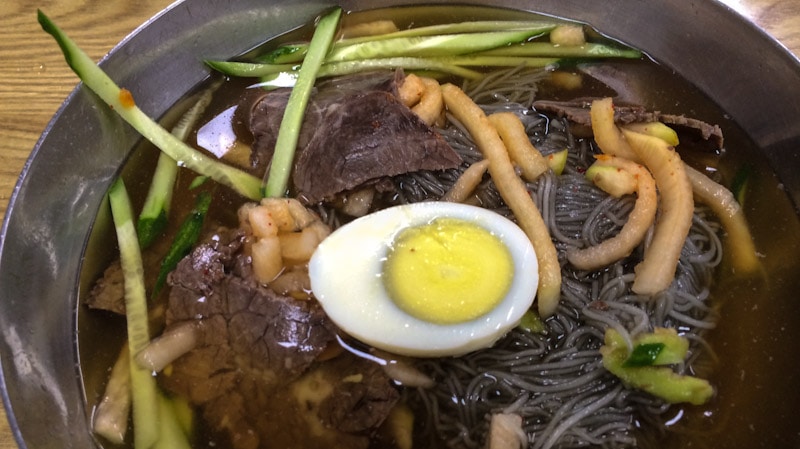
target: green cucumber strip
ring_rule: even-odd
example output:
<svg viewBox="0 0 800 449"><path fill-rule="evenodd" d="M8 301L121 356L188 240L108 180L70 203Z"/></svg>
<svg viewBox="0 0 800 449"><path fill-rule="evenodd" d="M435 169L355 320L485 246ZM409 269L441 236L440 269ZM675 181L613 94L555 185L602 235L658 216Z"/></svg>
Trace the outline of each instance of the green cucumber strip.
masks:
<svg viewBox="0 0 800 449"><path fill-rule="evenodd" d="M157 164L148 193L137 223L137 231L141 248L148 248L164 230L167 224L175 183L179 168L177 162L162 151L159 156ZM206 90L189 110L183 114L170 133L182 141L186 140L191 130L211 102L215 90L219 87L220 83L216 83L212 88Z"/></svg>
<svg viewBox="0 0 800 449"><path fill-rule="evenodd" d="M500 31L480 33L424 36L403 37L381 40L372 40L362 43L334 48L328 56L325 62L335 62L376 58L386 58L407 56L416 57L435 57L478 52L523 42L538 32L524 30L522 31Z"/></svg>
<svg viewBox="0 0 800 449"><path fill-rule="evenodd" d="M367 36L340 40L333 44L334 50L344 47L372 41L400 38L427 36L446 34L466 34L486 32L493 32L499 30L512 31L528 31L531 37L542 35L549 32L558 25L558 23L537 21L472 21L468 22L453 23L413 28L380 35ZM255 59L259 62L265 62L275 64L298 63L304 58L307 50L307 44L287 44Z"/></svg>
<svg viewBox="0 0 800 449"><path fill-rule="evenodd" d="M706 403L715 392L709 381L688 375L682 375L675 372L670 367L659 367L658 365L679 363L686 354L684 349L688 347L688 340L677 335L674 329L658 330L650 334L645 334L636 338L636 345L649 345L657 342L663 346L662 350L653 359L652 366L624 366L629 358L628 348L622 336L615 329L607 329L604 338L604 344L599 350L602 356L602 362L604 367L630 387L640 389L661 398L670 403L681 403L686 402L698 405ZM671 353L670 360L664 360L664 353Z"/></svg>
<svg viewBox="0 0 800 449"><path fill-rule="evenodd" d="M371 70L382 69L390 69L401 68L411 70L426 70L445 73L458 76L469 79L479 79L484 76L479 72L464 68L451 63L447 59L402 57L396 58L388 58L372 59L357 61L347 61L327 64L323 65L319 73L319 77L337 76Z"/></svg>
<svg viewBox="0 0 800 449"><path fill-rule="evenodd" d="M641 57L642 53L636 49L614 47L607 45L595 43L588 43L578 46L569 46L557 45L547 42L527 42L522 44L496 48L482 52L481 55L492 56L509 56L573 58L626 58L637 59Z"/></svg>
<svg viewBox="0 0 800 449"><path fill-rule="evenodd" d="M147 305L144 283L144 273L140 249L134 224L131 204L122 179L117 179L109 189L108 195L116 231L124 280L124 285L128 343L130 350L130 369L132 396L134 443L136 449L150 449L159 438L159 426L158 393L155 379L149 370L141 368L135 361L135 356L150 343L150 338Z"/></svg>
<svg viewBox="0 0 800 449"><path fill-rule="evenodd" d="M178 166L175 160L161 151L145 202L137 223L137 230L139 243L142 248L147 248L154 242L165 228L167 224L174 186L178 172Z"/></svg>
<svg viewBox="0 0 800 449"><path fill-rule="evenodd" d="M193 407L187 398L179 396L170 396L168 400L170 407L182 430L185 435L190 436L195 434L196 422L195 413Z"/></svg>
<svg viewBox="0 0 800 449"><path fill-rule="evenodd" d="M706 403L714 393L714 389L707 380L688 375L681 375L666 367L649 366L637 367L624 367L626 348L617 348L610 350L605 346L601 350L603 355L602 360L604 367L610 372L622 380L627 386L643 390L670 403L688 403L699 405Z"/></svg>
<svg viewBox="0 0 800 449"><path fill-rule="evenodd" d="M309 45L308 52L298 72L298 77L290 95L279 129L273 158L264 181L264 197L280 197L286 194L289 176L306 107L319 71L334 39L342 12L341 8L337 7L320 19Z"/></svg>
<svg viewBox="0 0 800 449"><path fill-rule="evenodd" d="M730 189L740 206L744 205L749 182L753 175L753 171L752 167L748 165L743 165L735 174Z"/></svg>
<svg viewBox="0 0 800 449"><path fill-rule="evenodd" d="M243 77L259 77L286 72L297 70L298 64L276 64L255 62L257 63L227 61L205 60L205 64L211 68L219 72L230 76Z"/></svg>
<svg viewBox="0 0 800 449"><path fill-rule="evenodd" d="M407 29L376 36L366 36L338 41L336 45L346 45L375 40L381 40L402 37L427 36L446 34L469 34L501 30L512 31L524 31L529 32L531 36L547 34L560 23L543 21L472 21L434 25Z"/></svg>
<svg viewBox="0 0 800 449"><path fill-rule="evenodd" d="M517 327L532 333L536 333L543 334L547 333L547 328L543 321L537 312L532 309L528 309L524 314L519 323Z"/></svg>
<svg viewBox="0 0 800 449"><path fill-rule="evenodd" d="M191 446L173 405L170 400L163 394L159 394L157 400L157 404L161 413L160 426L161 437L157 442L153 449L191 449Z"/></svg>
<svg viewBox="0 0 800 449"><path fill-rule="evenodd" d="M201 235L204 220L209 208L211 201L211 195L207 192L201 192L197 198L193 209L182 223L170 248L162 261L157 279L152 292L152 297L155 298L163 287L166 281L168 274L173 271L182 258L188 254Z"/></svg>
<svg viewBox="0 0 800 449"><path fill-rule="evenodd" d="M665 346L663 343L650 343L648 344L642 344L636 345L631 353L622 365L623 368L634 367L653 366L659 355L663 350Z"/></svg>
<svg viewBox="0 0 800 449"><path fill-rule="evenodd" d="M380 58L330 63L323 64L317 74L318 78L351 74L369 70L402 68L410 70L428 70L450 74L470 79L480 79L483 75L478 72L455 65L443 58L395 57L397 58ZM285 87L292 84L291 79L297 77L298 72L289 70L277 72L274 65L267 64L214 61L208 65L228 76L243 77L267 77L271 81L276 80L275 87ZM266 82L265 86L269 86L270 82Z"/></svg>
<svg viewBox="0 0 800 449"><path fill-rule="evenodd" d="M646 345L659 344L663 346L652 362L653 365L673 365L683 363L688 353L689 345L687 339L677 334L677 332L670 330L657 329L654 333L649 333L638 336L635 340L635 345Z"/></svg>
<svg viewBox="0 0 800 449"><path fill-rule="evenodd" d="M140 246L144 249L151 246L168 225L168 207L163 207L163 204L155 206L160 208L156 213L158 215L152 216L153 212L148 212L148 216L144 217L140 216L136 228ZM164 156L164 158L174 162L169 156ZM161 173L158 178L163 178L165 174ZM158 161L161 162L161 156ZM165 154L161 153L162 157Z"/></svg>
<svg viewBox="0 0 800 449"><path fill-rule="evenodd" d="M304 59L308 49L308 44L304 43L298 44L289 44L283 45L269 52L254 58L255 62L259 62L273 64L279 64L296 63L300 62Z"/></svg>
<svg viewBox="0 0 800 449"><path fill-rule="evenodd" d="M202 116L205 111L211 103L215 92L222 84L222 80L218 80L211 86L202 92L196 102L184 113L173 127L171 133L184 142L188 138L192 129Z"/></svg>
<svg viewBox="0 0 800 449"><path fill-rule="evenodd" d="M59 28L39 9L37 18L44 31L52 35L61 48L67 63L86 86L96 94L137 131L173 159L182 163L188 168L200 174L208 176L218 182L230 187L245 197L255 200L260 198L260 180L243 171L216 161L195 150L173 135L150 118L135 105L130 104L129 92L121 90L108 75Z"/></svg>
<svg viewBox="0 0 800 449"><path fill-rule="evenodd" d="M199 187L205 183L209 178L205 176L196 176L192 181L189 186L188 188L189 190L193 190Z"/></svg>
<svg viewBox="0 0 800 449"><path fill-rule="evenodd" d="M522 57L514 56L494 56L472 55L466 55L464 56L459 56L439 58L438 60L443 63L461 67L462 66L495 67L515 67L519 66L534 67L544 67L558 63L562 59L554 58Z"/></svg>

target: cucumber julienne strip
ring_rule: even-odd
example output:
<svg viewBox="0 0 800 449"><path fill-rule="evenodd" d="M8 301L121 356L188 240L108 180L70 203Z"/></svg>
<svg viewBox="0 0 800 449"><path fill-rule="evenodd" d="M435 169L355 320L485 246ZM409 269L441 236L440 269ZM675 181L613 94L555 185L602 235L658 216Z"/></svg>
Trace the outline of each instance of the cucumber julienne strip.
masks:
<svg viewBox="0 0 800 449"><path fill-rule="evenodd" d="M208 192L201 192L197 197L195 206L182 223L173 242L163 260L152 293L152 297L156 297L165 284L168 274L173 271L181 259L189 253L201 235L204 220L209 208L212 198Z"/></svg>
<svg viewBox="0 0 800 449"><path fill-rule="evenodd" d="M521 43L538 33L534 31L500 31L477 33L406 37L380 40L371 40L366 42L333 49L326 59L326 62L333 62L366 59L379 57L414 56L430 57L456 55L489 50L499 47Z"/></svg>
<svg viewBox="0 0 800 449"><path fill-rule="evenodd" d="M488 21L472 21L434 25L406 29L376 36L367 36L342 40L337 43L337 45L347 45L374 40L403 37L426 36L441 34L463 34L489 32L500 30L513 31L526 31L534 35L541 35L549 32L556 27L560 23L544 21L517 21L492 20Z"/></svg>
<svg viewBox="0 0 800 449"><path fill-rule="evenodd" d="M298 72L298 78L290 95L278 133L275 150L269 170L264 181L264 197L276 197L285 195L299 135L306 107L319 71L334 39L343 9L337 7L322 17L318 23L314 34L309 44L308 52Z"/></svg>
<svg viewBox="0 0 800 449"><path fill-rule="evenodd" d="M256 62L275 64L279 64L296 63L301 62L307 53L308 45L304 43L297 44L289 44L283 45L265 54L259 56L255 58Z"/></svg>
<svg viewBox="0 0 800 449"><path fill-rule="evenodd" d="M369 70L402 68L410 70L428 70L446 73L470 79L477 79L484 76L480 73L451 63L444 58L395 57L393 58L381 58L325 63L320 67L317 77L340 76ZM296 66L274 65L270 64L218 61L205 61L210 67L226 75L238 77L262 77L281 74L296 75L297 71L292 69Z"/></svg>
<svg viewBox="0 0 800 449"><path fill-rule="evenodd" d="M167 225L174 187L179 167L176 161L161 151L148 193L137 223L137 230L140 245L145 248L154 242ZM194 125L211 102L214 93L221 83L215 83L215 85L203 92L199 99L182 115L178 122L172 129L171 133L181 141L185 141Z"/></svg>
<svg viewBox="0 0 800 449"><path fill-rule="evenodd" d="M147 305L142 260L136 232L133 222L133 214L128 194L122 181L118 178L112 185L108 193L119 246L121 263L124 279L124 285L128 341L130 352L130 367L134 428L134 443L136 449L144 449L152 447L159 438L158 395L155 379L149 371L140 367L134 360L135 355L150 343Z"/></svg>
<svg viewBox="0 0 800 449"><path fill-rule="evenodd" d="M152 244L168 223L168 215L171 204L172 194L178 171L178 166L175 160L162 152L159 157L148 194L137 224L137 233L141 247L146 248Z"/></svg>
<svg viewBox="0 0 800 449"><path fill-rule="evenodd" d="M260 77L285 72L295 71L300 66L296 64L283 64L255 63L228 61L206 60L205 64L215 70L227 75L241 77Z"/></svg>
<svg viewBox="0 0 800 449"><path fill-rule="evenodd" d="M638 50L591 43L574 47L559 46L543 42L528 42L524 43L513 43L483 51L469 51L460 56L435 56L439 54L452 54L436 46L418 52L403 46L392 45L388 51L381 51L374 54L360 54L358 58L345 61L335 61L341 54L335 51L328 57L318 73L318 77L337 76L375 69L394 68L398 67L411 70L429 70L474 79L481 78L481 73L464 68L470 66L505 67L523 65L531 67L542 67L562 61L566 58L639 58L642 54ZM266 59L261 57L255 63L220 61L205 61L211 68L227 75L239 77L260 77L277 76L281 74L290 75L296 72L297 65L259 62ZM305 53L292 53L292 57L300 61ZM373 41L375 45L388 45L392 41ZM478 35L474 33L470 35L459 35L459 37L470 38ZM396 56L400 54L409 54L420 53L414 56Z"/></svg>
<svg viewBox="0 0 800 449"><path fill-rule="evenodd" d="M552 64L558 63L561 59L553 58L519 57L513 56L493 56L465 55L467 56L425 58L421 57L408 57L380 58L329 63L323 64L317 74L318 78L351 74L369 70L402 68L407 70L426 71L448 74L474 80L482 78L483 74L465 66L478 66L511 67L521 66L534 67L545 67ZM217 61L209 62L211 67L226 75L238 77L267 77L261 85L265 88L290 87L297 76L297 71L275 72L270 64ZM280 83L275 79L280 75Z"/></svg>
<svg viewBox="0 0 800 449"><path fill-rule="evenodd" d="M133 102L129 92L120 88L103 70L47 17L42 11L38 11L38 20L43 29L54 37L61 48L67 63L89 89L93 91L138 132L174 160L180 161L188 168L200 174L208 176L220 183L229 186L245 197L255 200L260 199L260 180L240 170L216 161L194 150L155 122L137 107Z"/></svg>
<svg viewBox="0 0 800 449"><path fill-rule="evenodd" d="M403 38L430 36L444 34L463 34L489 32L500 30L511 31L528 31L531 37L547 33L557 26L555 22L532 21L472 21L468 22L453 23L406 29L389 33L341 40L333 43L333 49L337 50L350 46L372 41ZM302 61L307 50L307 44L287 44L258 58L257 61L275 64L294 63Z"/></svg>
<svg viewBox="0 0 800 449"><path fill-rule="evenodd" d="M318 75L319 77L336 76L344 75L368 70L402 68L412 70L423 70L440 72L454 75L469 79L478 79L483 77L483 74L451 63L445 58L424 58L398 57L396 58L384 58L337 62L323 65Z"/></svg>
<svg viewBox="0 0 800 449"><path fill-rule="evenodd" d="M152 449L191 449L190 443L186 437L186 433L179 420L171 400L163 394L159 394L157 399L159 410L161 414L160 425L160 433L161 437Z"/></svg>
<svg viewBox="0 0 800 449"><path fill-rule="evenodd" d="M527 42L517 45L513 45L491 49L480 53L480 55L493 56L513 56L536 57L561 57L584 58L609 58L613 57L637 59L641 57L642 53L636 49L614 47L607 45L596 43L588 43L578 46L555 45L548 42Z"/></svg>
<svg viewBox="0 0 800 449"><path fill-rule="evenodd" d="M469 66L500 67L516 67L520 66L531 67L545 67L557 63L561 60L557 58L513 56L484 56L480 54L469 55L440 58L439 61L444 64L450 64L458 67Z"/></svg>
<svg viewBox="0 0 800 449"><path fill-rule="evenodd" d="M534 30L470 33L443 35L406 37L378 40L370 40L362 43L336 48L326 55L320 76L338 75L376 68L384 68L389 65L384 61L397 61L395 66L410 69L416 69L422 66L438 65L437 69L446 68L445 73L460 75L454 64L445 65L441 62L433 62L439 57L447 57L451 55L470 54L510 46L521 45L523 41L539 33L538 29ZM230 62L209 60L205 63L214 69L231 76L258 77L284 72L294 71L297 66L292 64ZM342 63L351 63L347 66L335 65ZM375 58L384 62L371 62ZM468 78L475 78L474 74L469 74ZM333 64L335 68L325 69ZM506 61L501 65L510 65Z"/></svg>

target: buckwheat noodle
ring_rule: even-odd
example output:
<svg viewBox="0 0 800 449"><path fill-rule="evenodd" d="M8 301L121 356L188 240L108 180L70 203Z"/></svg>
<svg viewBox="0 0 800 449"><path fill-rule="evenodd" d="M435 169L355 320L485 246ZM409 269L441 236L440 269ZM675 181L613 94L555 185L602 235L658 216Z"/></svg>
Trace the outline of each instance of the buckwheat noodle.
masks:
<svg viewBox="0 0 800 449"><path fill-rule="evenodd" d="M488 113L508 110L520 117L532 142L545 155L568 148L567 166L559 177L549 171L527 187L544 218L559 253L563 278L561 301L557 313L545 322L546 333L536 335L516 328L491 348L460 357L425 360L419 366L437 381L432 389L405 389L406 399L416 410L415 426L422 429L414 447L483 449L491 413L510 412L522 415L529 449L600 447L608 448L659 447L657 436L666 432L665 421L675 414L668 404L640 391L629 389L603 368L599 351L606 328L616 329L630 347L634 336L657 327L674 327L691 342L688 363L677 368L680 373L707 374L716 359L703 334L716 325L716 312L707 302L713 271L722 258L719 224L706 208L697 207L672 286L652 299L632 294L633 268L641 258L643 246L626 259L594 272L575 271L566 261L566 249L594 245L618 233L634 205L635 197L611 198L585 179L584 173L597 151L592 141L573 137L565 121L532 110L538 84L546 75L545 71L518 68L492 73L477 83L466 83L461 87ZM419 172L393 177L395 192L379 200L382 206L440 199L467 167L483 158L466 130L450 115L447 125L438 131L464 160L460 168L436 172ZM475 194L477 204L514 219L487 175ZM319 208L323 220L335 229L344 221L333 208Z"/></svg>
<svg viewBox="0 0 800 449"><path fill-rule="evenodd" d="M545 321L546 333L534 334L517 329L511 332L494 347L460 357L425 360L420 367L437 380L435 388L407 391L407 400L418 408L418 423L424 430L421 447L483 448L491 413L512 412L524 416L524 429L531 449L567 448L595 446L612 448L653 445L655 440L646 434L665 432L662 424L670 407L658 399L626 387L603 368L598 351L606 328L617 329L629 345L636 334L652 331L654 326L673 327L690 340L690 357L687 364L678 368L679 372L706 371L714 357L702 334L715 326L716 314L707 302L713 271L722 256L718 224L707 210L698 207L681 256L676 277L670 289L649 300L630 293L634 268L644 249L639 247L630 257L596 272L575 271L565 260L566 249L594 245L619 232L633 206L634 197L612 198L592 185L582 174L593 161L593 142L572 137L565 122L534 112L531 107L542 72L517 68L492 74L478 84L464 84L464 89L488 113L500 110L514 112L522 119L533 144L544 154L569 149L567 167L560 177L549 172L527 186L544 217L558 250L563 272L562 299L556 315ZM465 161L457 170L408 174L395 179L398 203L435 200L445 192L465 168L482 158L466 131L450 116L448 125L440 132ZM488 177L476 192L479 204L513 218Z"/></svg>

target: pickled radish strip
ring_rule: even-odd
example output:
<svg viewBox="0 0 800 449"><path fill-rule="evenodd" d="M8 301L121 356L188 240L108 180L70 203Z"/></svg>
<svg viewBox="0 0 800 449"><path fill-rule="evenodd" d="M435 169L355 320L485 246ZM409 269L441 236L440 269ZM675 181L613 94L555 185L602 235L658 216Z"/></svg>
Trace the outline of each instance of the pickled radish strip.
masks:
<svg viewBox="0 0 800 449"><path fill-rule="evenodd" d="M496 129L504 143L512 160L522 171L523 178L531 183L550 168L547 160L541 154L531 143L524 126L520 119L514 113L508 112L500 112L489 115L489 119Z"/></svg>
<svg viewBox="0 0 800 449"><path fill-rule="evenodd" d="M652 173L660 193L660 216L656 223L651 243L645 250L644 259L635 269L635 277L632 289L636 294L653 295L668 288L674 278L675 272L684 243L691 227L694 208L692 188L686 173L684 164L675 149L659 138L630 131L622 130L623 136L637 156Z"/></svg>
<svg viewBox="0 0 800 449"><path fill-rule="evenodd" d="M483 177L489 166L489 162L486 158L481 161L471 164L459 177L451 188L445 194L441 199L442 201L463 202L468 198L481 182Z"/></svg>
<svg viewBox="0 0 800 449"><path fill-rule="evenodd" d="M567 252L568 260L577 268L583 270L594 270L604 267L629 255L643 240L648 230L655 220L657 208L657 197L655 181L646 168L638 164L622 158L599 154L597 164L629 172L634 176L637 185L636 189L637 197L633 210L629 214L628 219L618 234L597 245L578 250L571 250Z"/></svg>
<svg viewBox="0 0 800 449"><path fill-rule="evenodd" d="M592 101L590 112L592 129L596 143L603 153L621 157L632 161L639 162L637 154L625 140L622 133L615 123L614 118L614 111L613 100L609 98Z"/></svg>
<svg viewBox="0 0 800 449"><path fill-rule="evenodd" d="M758 256L743 210L731 191L713 181L702 173L686 165L686 171L692 186L693 192L696 199L710 207L721 223L723 228L727 234L725 242L727 251L730 256L733 269L739 274L753 273L758 270L761 265Z"/></svg>
<svg viewBox="0 0 800 449"><path fill-rule="evenodd" d="M442 92L447 108L468 130L479 149L489 161L489 171L503 199L513 212L519 224L533 244L539 264L539 282L537 298L537 305L540 315L545 318L555 314L560 298L562 277L556 249L552 241L546 224L522 181L516 174L504 144L496 130L484 113L460 88L451 84L442 85Z"/></svg>

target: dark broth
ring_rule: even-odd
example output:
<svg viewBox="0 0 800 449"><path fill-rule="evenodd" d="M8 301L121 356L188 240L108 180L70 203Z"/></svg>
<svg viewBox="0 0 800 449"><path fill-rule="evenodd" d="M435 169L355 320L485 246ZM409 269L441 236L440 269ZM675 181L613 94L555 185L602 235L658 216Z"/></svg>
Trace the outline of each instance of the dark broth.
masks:
<svg viewBox="0 0 800 449"><path fill-rule="evenodd" d="M721 125L725 136L725 150L722 154L688 151L681 147L682 157L697 168L711 167L722 184L729 185L739 171L748 166L750 173L744 207L764 265L763 277L740 279L723 262L710 299L720 312L719 326L708 335L717 360L711 380L718 392L710 403L699 407L674 407L666 433L646 428L640 438L641 444L653 447L799 447L800 437L795 420L800 399L800 373L796 355L800 349L800 327L793 308L793 296L800 288L797 251L800 246L800 222L793 206L759 150L736 124L692 85L666 68L648 61L612 63L629 77L628 87L639 103L650 109L690 116ZM89 412L102 394L106 378L125 336L123 319L80 306L78 337L80 359ZM429 7L374 11L348 15L346 19L350 24L392 16L400 28L434 23L482 19L515 19L532 17L513 11L482 8ZM114 235L107 216L101 212L87 248L81 283L83 297L105 267L114 257ZM143 143L132 155L122 172L137 209L141 206L155 162L157 150ZM207 229L220 224L235 225L235 211L242 199L224 187L213 187L208 183L203 188L214 189L215 197ZM187 187L195 175L182 169L171 221L175 224L192 208L194 192L188 193ZM221 89L205 118L210 118L237 101L242 82L228 82ZM563 92L544 85L538 98L573 97L597 92ZM161 121L168 126L190 102L190 96ZM306 27L281 37L279 41L291 41L307 35L310 28ZM160 245L168 245L175 230L173 224Z"/></svg>

